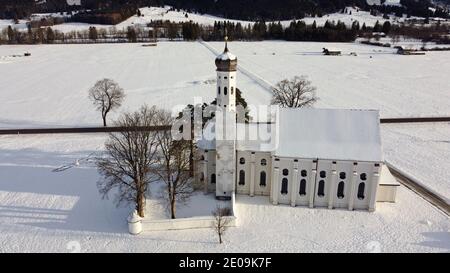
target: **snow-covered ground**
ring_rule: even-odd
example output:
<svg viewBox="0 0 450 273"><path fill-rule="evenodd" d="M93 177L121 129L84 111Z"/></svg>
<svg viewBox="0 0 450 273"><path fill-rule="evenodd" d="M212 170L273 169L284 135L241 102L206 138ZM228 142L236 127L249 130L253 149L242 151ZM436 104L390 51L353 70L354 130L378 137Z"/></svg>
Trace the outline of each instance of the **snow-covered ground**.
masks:
<svg viewBox="0 0 450 273"><path fill-rule="evenodd" d="M205 46L195 42L160 42L157 47L143 47L139 44L128 44L5 46L0 47L0 100L2 104L0 111L0 127L34 126L91 125L100 125L100 116L87 98L87 91L97 80L106 77L114 79L124 88L127 95L122 111L135 109L144 103L171 109L175 105L193 103L193 96L202 97L205 102L211 102L215 95L215 73L214 56ZM239 60L239 66L248 70L272 84L295 75L307 75L317 89L318 107L380 109L382 117L449 115L450 85L447 74L450 69L450 55L446 52L429 52L424 56L403 56L392 54L395 50L349 43L336 44L285 42L231 42L229 47ZM268 104L271 94L246 75L238 73L238 85L247 101L253 104ZM345 56L324 56L320 53L323 47L339 47ZM10 57L27 51L31 53L31 57ZM220 52L223 48L223 43L209 43ZM356 52L359 56L349 56L349 52ZM113 113L110 118L114 119L117 115Z"/></svg>
<svg viewBox="0 0 450 273"><path fill-rule="evenodd" d="M128 235L125 219L130 209L126 207L116 208L110 200L101 200L96 187L98 173L90 166L84 165L61 172L51 172L56 167L71 163L101 149L105 135L90 135L0 136L0 237L0 252L68 252L72 251L91 252L263 252L369 252L373 251L390 252L450 252L450 219L421 198L403 187L399 188L397 204L379 203L375 213L347 211L271 205L266 197L237 196L239 227L229 229L225 237L225 245L219 245L213 231L208 229L156 232L149 232L136 236Z"/></svg>
<svg viewBox="0 0 450 273"><path fill-rule="evenodd" d="M3 76L0 80L0 100L2 104L0 111L0 127L77 125L99 125L101 120L87 96L88 90L98 80L107 76L115 80L125 89L126 95L124 106L120 110L134 110L144 103L170 109L176 105L184 105L194 102L193 97L202 97L204 102L211 102L215 97L215 72L214 55L199 43L181 42L160 42L157 47L143 47L139 44L73 45L4 46L0 47L0 55L5 57L4 61L0 61L0 72ZM267 103L270 97L268 92L263 90L251 79L239 73L239 87L246 92L246 97L251 104ZM27 51L31 53L32 57L7 57L15 54L22 54ZM112 119L116 116L113 112Z"/></svg>
<svg viewBox="0 0 450 273"><path fill-rule="evenodd" d="M382 126L382 136L385 155L385 159L399 169L404 171L438 194L446 198L450 205L450 123L436 123L434 124L386 124Z"/></svg>

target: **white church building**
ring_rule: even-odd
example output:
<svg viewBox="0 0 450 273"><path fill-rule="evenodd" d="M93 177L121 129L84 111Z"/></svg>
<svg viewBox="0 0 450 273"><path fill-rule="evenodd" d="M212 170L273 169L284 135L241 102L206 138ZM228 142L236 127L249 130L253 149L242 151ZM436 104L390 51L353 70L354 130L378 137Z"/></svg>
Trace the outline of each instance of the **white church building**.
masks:
<svg viewBox="0 0 450 273"><path fill-rule="evenodd" d="M218 115L205 126L202 139L197 141L197 155L195 178L198 183L203 183L205 191L214 192L219 199L231 198L231 194L258 195L268 196L271 203L310 207L343 208L351 210L375 210L377 201L394 202L398 184L384 164L380 132L379 112L375 110L320 109L314 108L278 108L271 123L236 123L236 85L237 57L230 53L226 45L223 53L216 58L217 76L217 106L223 111L223 116ZM224 132L228 134L226 138L215 137ZM257 140L248 136L253 134L259 135Z"/></svg>

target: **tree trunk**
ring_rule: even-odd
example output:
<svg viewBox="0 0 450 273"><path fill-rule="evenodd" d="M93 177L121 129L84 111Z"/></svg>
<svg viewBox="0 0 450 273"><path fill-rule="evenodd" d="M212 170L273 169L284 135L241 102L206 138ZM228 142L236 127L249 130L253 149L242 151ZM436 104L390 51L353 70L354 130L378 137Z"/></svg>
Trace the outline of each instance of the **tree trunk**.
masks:
<svg viewBox="0 0 450 273"><path fill-rule="evenodd" d="M102 115L103 122L103 126L106 127L107 126L106 121L106 115Z"/></svg>
<svg viewBox="0 0 450 273"><path fill-rule="evenodd" d="M218 235L219 233L219 243L222 244L222 235L219 231Z"/></svg>
<svg viewBox="0 0 450 273"><path fill-rule="evenodd" d="M193 134L191 137L190 143L190 147L189 164L189 171L190 177L193 177L194 175L194 155Z"/></svg>
<svg viewBox="0 0 450 273"><path fill-rule="evenodd" d="M172 195L171 198L170 203L171 201L171 219L176 219L176 201L175 196Z"/></svg>
<svg viewBox="0 0 450 273"><path fill-rule="evenodd" d="M145 197L143 193L138 190L137 203L137 208L138 214L140 217L144 217L145 211Z"/></svg>

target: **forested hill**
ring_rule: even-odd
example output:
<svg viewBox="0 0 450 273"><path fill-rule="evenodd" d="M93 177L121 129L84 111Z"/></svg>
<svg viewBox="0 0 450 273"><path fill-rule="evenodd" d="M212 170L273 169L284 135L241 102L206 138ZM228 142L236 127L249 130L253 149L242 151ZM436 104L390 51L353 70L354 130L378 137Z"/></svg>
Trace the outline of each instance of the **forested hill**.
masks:
<svg viewBox="0 0 450 273"><path fill-rule="evenodd" d="M435 6L430 0L400 0L401 6L369 6L366 0L80 0L80 5L69 5L65 0L0 0L0 18L17 19L28 17L31 13L42 12L53 12L70 11L80 9L87 9L104 12L120 12L124 10L134 10L139 7L148 6L157 6L170 5L177 9L183 9L189 11L221 16L226 18L235 19L256 21L257 20L287 20L297 18L301 18L307 15L322 15L338 11L348 6L356 6L364 10L376 9L383 13L407 14L412 16L429 17L437 16L440 17L448 17L448 11L441 12L441 9L434 11L428 8Z"/></svg>

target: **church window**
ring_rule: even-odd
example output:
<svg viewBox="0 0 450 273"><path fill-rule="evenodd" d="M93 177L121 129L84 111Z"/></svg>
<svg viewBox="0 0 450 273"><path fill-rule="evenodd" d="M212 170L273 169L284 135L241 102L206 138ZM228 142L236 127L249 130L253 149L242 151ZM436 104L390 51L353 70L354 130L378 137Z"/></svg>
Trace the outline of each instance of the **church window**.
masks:
<svg viewBox="0 0 450 273"><path fill-rule="evenodd" d="M283 169L282 173L285 177L286 176L289 174L289 170L287 169Z"/></svg>
<svg viewBox="0 0 450 273"><path fill-rule="evenodd" d="M245 164L245 158L243 157L241 157L239 161L239 162L241 165Z"/></svg>
<svg viewBox="0 0 450 273"><path fill-rule="evenodd" d="M325 178L326 176L326 172L324 171L320 171L320 178Z"/></svg>
<svg viewBox="0 0 450 273"><path fill-rule="evenodd" d="M267 160L265 159L261 159L261 166L266 166L267 164Z"/></svg>
<svg viewBox="0 0 450 273"><path fill-rule="evenodd" d="M344 172L340 172L339 176L341 180L342 179L346 179L346 173Z"/></svg>
<svg viewBox="0 0 450 273"><path fill-rule="evenodd" d="M218 93L220 96L220 86L218 86Z"/></svg>
<svg viewBox="0 0 450 273"><path fill-rule="evenodd" d="M344 190L345 184L342 180L338 185L337 193L337 197L340 199L344 198Z"/></svg>
<svg viewBox="0 0 450 273"><path fill-rule="evenodd" d="M245 185L245 172L244 170L240 170L239 175L239 183L237 184L241 185Z"/></svg>
<svg viewBox="0 0 450 273"><path fill-rule="evenodd" d="M288 193L288 180L287 178L283 178L282 181L281 190L281 194L285 195L286 194Z"/></svg>
<svg viewBox="0 0 450 273"><path fill-rule="evenodd" d="M227 95L227 87L224 87L224 95Z"/></svg>
<svg viewBox="0 0 450 273"><path fill-rule="evenodd" d="M260 174L260 185L261 187L265 187L266 185L266 172L262 171Z"/></svg>
<svg viewBox="0 0 450 273"><path fill-rule="evenodd" d="M325 193L324 194L325 190L325 182L324 180L320 180L318 186L318 190L317 195L320 197L324 197Z"/></svg>
<svg viewBox="0 0 450 273"><path fill-rule="evenodd" d="M306 181L305 179L301 179L300 184L299 194L302 196L306 195Z"/></svg>
<svg viewBox="0 0 450 273"><path fill-rule="evenodd" d="M224 79L227 79L227 76L224 76Z"/></svg>
<svg viewBox="0 0 450 273"><path fill-rule="evenodd" d="M216 175L214 172L211 176L211 184L215 184L216 182Z"/></svg>
<svg viewBox="0 0 450 273"><path fill-rule="evenodd" d="M368 178L367 177L366 173L362 173L360 176L360 179L364 181Z"/></svg>
<svg viewBox="0 0 450 273"><path fill-rule="evenodd" d="M363 200L365 197L364 193L365 191L365 184L366 183L362 182L358 185L358 191L357 195L358 199Z"/></svg>
<svg viewBox="0 0 450 273"><path fill-rule="evenodd" d="M205 176L203 172L201 172L200 179L200 181L204 181L204 178Z"/></svg>
<svg viewBox="0 0 450 273"><path fill-rule="evenodd" d="M301 176L304 177L308 176L307 175L307 171L306 170L302 170L301 172Z"/></svg>

